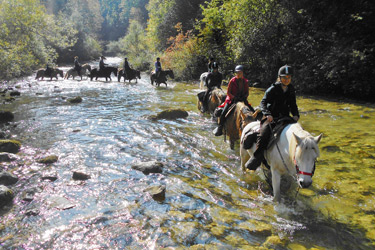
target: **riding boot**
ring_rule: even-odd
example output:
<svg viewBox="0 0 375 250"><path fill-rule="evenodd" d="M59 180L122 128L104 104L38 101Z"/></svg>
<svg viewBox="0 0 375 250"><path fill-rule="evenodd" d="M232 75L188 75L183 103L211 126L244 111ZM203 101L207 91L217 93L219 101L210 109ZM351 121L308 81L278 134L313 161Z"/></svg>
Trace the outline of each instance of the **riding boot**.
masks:
<svg viewBox="0 0 375 250"><path fill-rule="evenodd" d="M264 159L264 152L267 147L269 139L270 136L272 131L271 130L270 125L268 125L268 122L264 122L266 123L262 124L262 128L260 134L257 138L256 150L255 151L252 157L245 163L245 167L250 170L256 170L260 165Z"/></svg>
<svg viewBox="0 0 375 250"><path fill-rule="evenodd" d="M227 117L225 117L230 105L227 103L226 103L222 112L219 119L219 126L216 128L215 128L213 132L215 136L221 136L223 133L223 128L226 118Z"/></svg>
<svg viewBox="0 0 375 250"><path fill-rule="evenodd" d="M209 90L208 89L205 93L205 94L201 103L202 103L201 110L202 113L206 112L208 108L208 103L207 105L208 100L207 102Z"/></svg>

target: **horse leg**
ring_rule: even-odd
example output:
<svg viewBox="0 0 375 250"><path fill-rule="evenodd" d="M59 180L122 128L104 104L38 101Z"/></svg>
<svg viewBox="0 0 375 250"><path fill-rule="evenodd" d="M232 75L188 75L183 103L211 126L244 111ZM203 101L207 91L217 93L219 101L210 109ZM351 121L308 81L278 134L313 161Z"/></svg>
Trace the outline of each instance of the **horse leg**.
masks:
<svg viewBox="0 0 375 250"><path fill-rule="evenodd" d="M281 198L280 190L281 176L279 172L275 170L275 167L271 167L272 179L272 185L273 189L274 201L279 202L280 202Z"/></svg>

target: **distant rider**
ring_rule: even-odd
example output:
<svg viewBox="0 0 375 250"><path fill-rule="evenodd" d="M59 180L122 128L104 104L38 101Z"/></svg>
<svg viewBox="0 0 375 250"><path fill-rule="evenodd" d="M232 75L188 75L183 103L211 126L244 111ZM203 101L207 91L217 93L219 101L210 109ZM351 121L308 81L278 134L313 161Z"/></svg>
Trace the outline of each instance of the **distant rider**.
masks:
<svg viewBox="0 0 375 250"><path fill-rule="evenodd" d="M232 103L236 103L242 101L254 112L254 110L248 102L247 100L249 93L249 87L248 80L244 76L244 69L242 65L237 65L235 69L236 76L231 79L228 85L226 99L224 103L224 107L219 120L219 126L213 131L215 136L219 136L223 134L222 130L225 122L225 116L228 110Z"/></svg>
<svg viewBox="0 0 375 250"><path fill-rule="evenodd" d="M209 72L213 72L213 68L214 58L212 57L211 56L207 65L208 71Z"/></svg>
<svg viewBox="0 0 375 250"><path fill-rule="evenodd" d="M155 63L155 67L156 79L158 79L161 71L162 71L161 62L160 63L160 58L158 57Z"/></svg>
<svg viewBox="0 0 375 250"><path fill-rule="evenodd" d="M221 88L221 85L223 77L221 73L218 70L218 66L217 62L214 62L212 65L213 72L209 72L207 76L205 81L207 88L207 89L204 95L203 100L202 112L205 112L207 109L208 103L208 99L210 94L215 87L217 88Z"/></svg>
<svg viewBox="0 0 375 250"><path fill-rule="evenodd" d="M45 74L46 76L51 77L51 76L53 69L49 67L49 63L46 64Z"/></svg>
<svg viewBox="0 0 375 250"><path fill-rule="evenodd" d="M107 59L103 56L101 56L100 59L99 66L99 70L102 71L106 68L104 67L108 65L109 64L104 63L104 59Z"/></svg>
<svg viewBox="0 0 375 250"><path fill-rule="evenodd" d="M74 59L74 70L77 71L78 74L81 78L81 66L78 60L78 56L75 56Z"/></svg>
<svg viewBox="0 0 375 250"><path fill-rule="evenodd" d="M278 80L267 89L260 104L260 108L264 116L261 122L261 126L260 133L257 139L256 149L253 156L246 162L245 166L251 170L256 170L263 160L264 158L264 151L268 144L273 128L280 122L282 118L289 117L290 112L293 116L293 119L296 123L299 119L299 111L296 102L295 89L291 82L293 71L292 66L285 65L280 68L278 72Z"/></svg>
<svg viewBox="0 0 375 250"><path fill-rule="evenodd" d="M131 68L130 69L129 63L127 58L125 58L124 61L124 67L123 65L124 71L124 75L125 79L126 79L129 72Z"/></svg>

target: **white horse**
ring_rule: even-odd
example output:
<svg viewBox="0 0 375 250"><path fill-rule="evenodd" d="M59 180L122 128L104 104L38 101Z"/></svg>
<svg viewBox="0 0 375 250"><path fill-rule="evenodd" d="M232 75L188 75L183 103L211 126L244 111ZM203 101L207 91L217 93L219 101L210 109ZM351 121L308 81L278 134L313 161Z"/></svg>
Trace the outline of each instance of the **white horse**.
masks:
<svg viewBox="0 0 375 250"><path fill-rule="evenodd" d="M200 79L200 89L203 89L207 76L209 73L210 72L205 72L201 74Z"/></svg>
<svg viewBox="0 0 375 250"><path fill-rule="evenodd" d="M264 156L271 168L273 193L274 193L274 201L280 201L280 183L282 175L287 174L296 177L296 180L299 186L303 188L308 188L312 183L312 178L315 168L315 162L320 153L318 144L322 137L322 133L318 136L314 137L309 133L303 129L299 123L294 123L286 126L277 140L270 148L265 151ZM255 142L250 149L246 150L243 144L244 135L250 130L255 131L259 130L260 122L256 121L249 124L244 128L241 138L240 149L241 163L242 171L246 170L245 164L247 161L253 154L256 148Z"/></svg>
<svg viewBox="0 0 375 250"><path fill-rule="evenodd" d="M82 81L82 76L85 75L87 76L90 71L91 73L91 66L88 64L83 64L81 68L81 79ZM73 68L70 68L66 73L64 79L69 79L70 76L72 76L74 81L74 77L78 76L78 72Z"/></svg>

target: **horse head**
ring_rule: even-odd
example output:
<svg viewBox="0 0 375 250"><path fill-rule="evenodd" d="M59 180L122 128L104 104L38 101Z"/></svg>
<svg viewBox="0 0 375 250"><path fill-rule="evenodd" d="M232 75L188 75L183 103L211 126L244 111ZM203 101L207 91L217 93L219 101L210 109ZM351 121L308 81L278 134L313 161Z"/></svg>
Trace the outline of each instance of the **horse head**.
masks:
<svg viewBox="0 0 375 250"><path fill-rule="evenodd" d="M301 188L308 188L312 183L312 176L314 175L316 158L317 159L320 153L318 145L322 137L322 133L318 136L314 137L310 136L302 137L297 136L293 131L293 137L295 143L291 143L291 147L293 147L292 144L296 145L293 156L293 162L295 166L297 174L297 181Z"/></svg>
<svg viewBox="0 0 375 250"><path fill-rule="evenodd" d="M174 74L173 70L170 69L166 71L167 75L169 75L173 80L174 78Z"/></svg>
<svg viewBox="0 0 375 250"><path fill-rule="evenodd" d="M240 110L239 116L238 116L236 121L240 130L240 137L242 132L242 131L245 127L248 124L255 121L257 119L254 119L253 114L253 113L247 105L246 106L244 102L238 102L237 105L239 105L239 112Z"/></svg>
<svg viewBox="0 0 375 250"><path fill-rule="evenodd" d="M63 70L57 69L56 70L57 74L58 74L62 77L64 77L63 74Z"/></svg>
<svg viewBox="0 0 375 250"><path fill-rule="evenodd" d="M114 66L112 71L116 77L118 74L118 68L115 67Z"/></svg>

